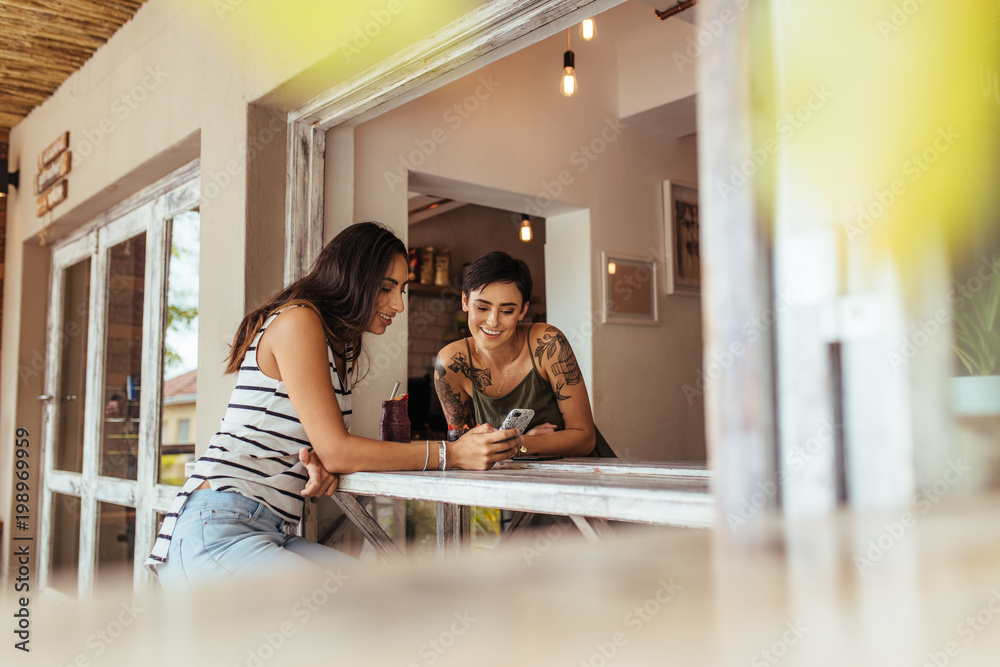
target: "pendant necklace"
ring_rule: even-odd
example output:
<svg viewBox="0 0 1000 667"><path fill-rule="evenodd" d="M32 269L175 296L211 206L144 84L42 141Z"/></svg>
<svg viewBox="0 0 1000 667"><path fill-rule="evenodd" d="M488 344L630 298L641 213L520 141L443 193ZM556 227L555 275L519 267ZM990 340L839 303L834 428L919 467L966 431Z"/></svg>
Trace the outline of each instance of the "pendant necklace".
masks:
<svg viewBox="0 0 1000 667"><path fill-rule="evenodd" d="M508 373L510 366L518 352L517 337L517 331L515 328L513 342L514 350L509 361L504 370L502 379L497 389L497 396L502 395L502 389Z"/></svg>

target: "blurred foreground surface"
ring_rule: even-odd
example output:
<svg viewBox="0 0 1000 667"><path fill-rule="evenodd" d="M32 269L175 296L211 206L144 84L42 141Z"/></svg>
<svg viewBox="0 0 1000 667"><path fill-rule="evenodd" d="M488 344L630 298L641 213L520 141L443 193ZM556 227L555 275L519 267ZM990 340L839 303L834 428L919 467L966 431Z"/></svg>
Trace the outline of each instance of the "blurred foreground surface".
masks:
<svg viewBox="0 0 1000 667"><path fill-rule="evenodd" d="M620 528L614 541L589 546L574 530L554 526L498 551L456 563L388 567L365 565L330 573L324 581L273 581L254 586L217 588L186 595L104 593L91 602L60 605L31 596L31 654L15 650L10 628L2 652L4 665L201 665L250 667L319 664L370 665L772 665L996 665L1000 650L1000 560L1000 497L932 501L925 496L908 510L791 522L753 521L734 530ZM9 585L3 616L13 628Z"/></svg>

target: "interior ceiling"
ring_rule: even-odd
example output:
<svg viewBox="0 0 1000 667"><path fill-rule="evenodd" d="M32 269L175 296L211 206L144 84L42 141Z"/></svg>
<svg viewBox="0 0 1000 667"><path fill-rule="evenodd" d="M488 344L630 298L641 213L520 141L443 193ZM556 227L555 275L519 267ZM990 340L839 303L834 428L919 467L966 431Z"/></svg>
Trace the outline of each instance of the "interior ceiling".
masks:
<svg viewBox="0 0 1000 667"><path fill-rule="evenodd" d="M466 205L466 203L448 198L414 192L408 192L408 224L414 224Z"/></svg>
<svg viewBox="0 0 1000 667"><path fill-rule="evenodd" d="M125 23L129 21L146 0L0 0L0 128L12 128L35 107L46 99Z"/></svg>

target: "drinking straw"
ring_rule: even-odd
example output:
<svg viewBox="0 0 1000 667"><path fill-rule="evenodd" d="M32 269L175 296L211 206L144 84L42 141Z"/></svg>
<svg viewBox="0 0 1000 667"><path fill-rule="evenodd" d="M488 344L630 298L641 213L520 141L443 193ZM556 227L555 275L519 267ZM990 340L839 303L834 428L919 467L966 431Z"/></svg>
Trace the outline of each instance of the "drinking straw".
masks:
<svg viewBox="0 0 1000 667"><path fill-rule="evenodd" d="M391 394L389 400L393 400L394 399L399 387L400 387L400 383L401 382L397 381L395 383Z"/></svg>

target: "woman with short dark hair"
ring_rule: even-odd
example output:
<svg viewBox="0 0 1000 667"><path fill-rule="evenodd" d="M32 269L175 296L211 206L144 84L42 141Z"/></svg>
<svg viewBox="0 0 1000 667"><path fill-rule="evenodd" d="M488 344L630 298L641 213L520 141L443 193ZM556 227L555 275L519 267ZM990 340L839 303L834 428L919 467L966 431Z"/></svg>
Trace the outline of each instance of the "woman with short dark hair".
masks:
<svg viewBox="0 0 1000 667"><path fill-rule="evenodd" d="M583 377L569 342L558 328L544 323L524 324L532 289L530 270L524 262L498 250L482 256L470 265L463 284L461 308L468 313L469 337L449 344L439 352L434 373L435 387L448 423L461 427L484 423L499 426L509 411L515 408L531 408L535 413L523 436L520 453L524 455L615 456L595 426Z"/></svg>

